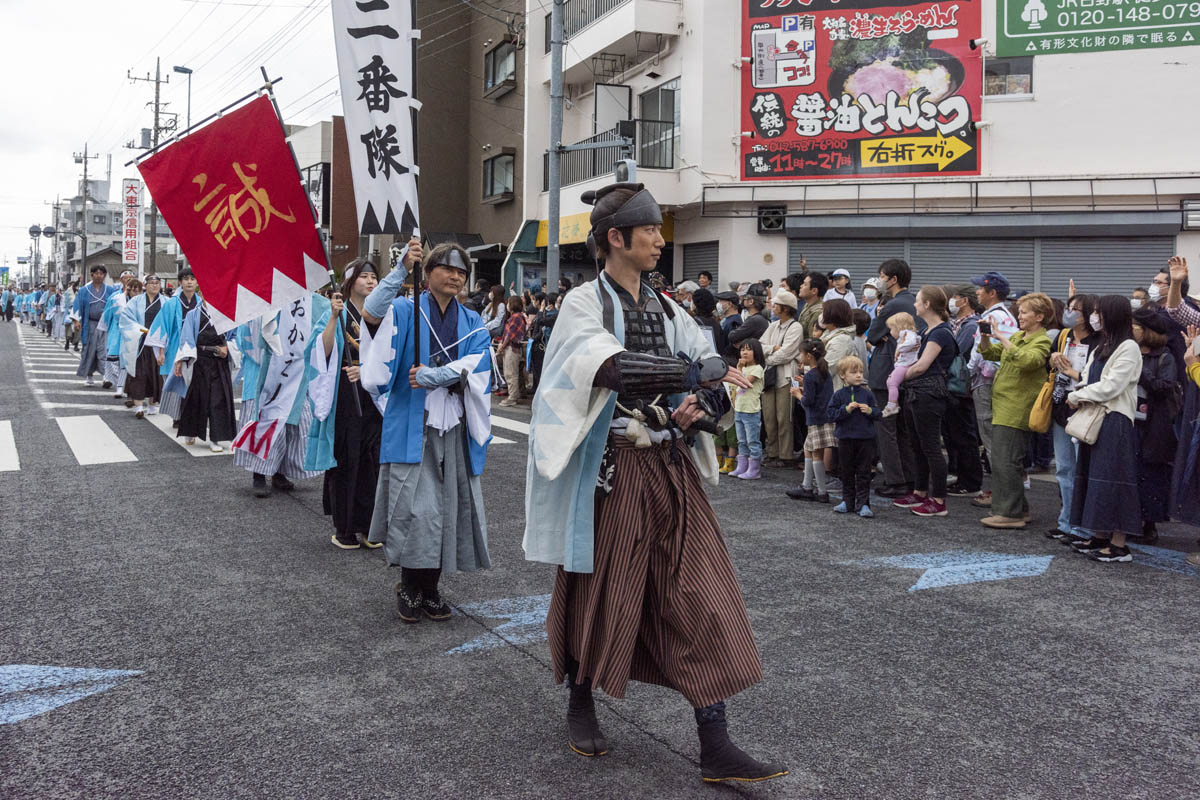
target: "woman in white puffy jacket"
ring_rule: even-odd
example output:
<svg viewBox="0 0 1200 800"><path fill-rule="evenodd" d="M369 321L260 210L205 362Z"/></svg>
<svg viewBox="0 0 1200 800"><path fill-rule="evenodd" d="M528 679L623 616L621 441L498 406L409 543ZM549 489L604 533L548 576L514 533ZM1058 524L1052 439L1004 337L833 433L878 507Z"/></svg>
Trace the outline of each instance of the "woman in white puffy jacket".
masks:
<svg viewBox="0 0 1200 800"><path fill-rule="evenodd" d="M1065 539L1078 552L1089 554L1093 560L1106 563L1133 561L1132 554L1126 544L1126 535L1139 535L1142 530L1141 505L1138 490L1138 457L1134 421L1138 385L1142 368L1142 355L1132 331L1132 307L1127 297L1109 294L1101 298L1090 320L1093 329L1100 332L1101 343L1092 349L1083 371L1081 385L1067 395L1068 404L1075 409L1090 403L1102 405L1106 413L1095 444L1080 443L1076 469L1070 522L1072 529L1081 528L1091 532L1090 539Z"/></svg>

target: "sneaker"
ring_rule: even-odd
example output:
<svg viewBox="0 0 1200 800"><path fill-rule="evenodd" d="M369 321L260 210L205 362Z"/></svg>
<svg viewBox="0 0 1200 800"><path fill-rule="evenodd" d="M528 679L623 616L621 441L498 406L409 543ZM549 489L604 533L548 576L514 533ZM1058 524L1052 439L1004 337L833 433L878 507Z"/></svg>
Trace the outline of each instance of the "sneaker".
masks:
<svg viewBox="0 0 1200 800"><path fill-rule="evenodd" d="M1200 568L1200 552L1189 554L1186 558L1186 562L1190 565L1194 567Z"/></svg>
<svg viewBox="0 0 1200 800"><path fill-rule="evenodd" d="M95 382L94 378L93 378L89 376L86 380L86 386L90 387L94 387L96 385Z"/></svg>
<svg viewBox="0 0 1200 800"><path fill-rule="evenodd" d="M347 550L360 549L360 544L356 536L349 534L344 536L336 531L331 537L331 543L340 549Z"/></svg>
<svg viewBox="0 0 1200 800"><path fill-rule="evenodd" d="M1093 553L1110 547L1110 540L1092 537L1086 540L1071 545L1075 551L1081 553Z"/></svg>
<svg viewBox="0 0 1200 800"><path fill-rule="evenodd" d="M786 491L787 496L793 499L802 500L807 500L811 501L816 499L816 493L811 489L800 486Z"/></svg>
<svg viewBox="0 0 1200 800"><path fill-rule="evenodd" d="M451 607L440 596L440 594L435 589L431 596L422 595L420 602L420 609L429 619L437 621L443 621L449 619L452 615Z"/></svg>
<svg viewBox="0 0 1200 800"><path fill-rule="evenodd" d="M947 486L947 492L948 496L963 497L969 497L979 495L979 489L970 489L963 487L961 484L955 483Z"/></svg>
<svg viewBox="0 0 1200 800"><path fill-rule="evenodd" d="M1069 532L1065 532L1061 531L1057 528L1053 528L1046 531L1044 534L1046 538L1058 540L1062 540L1070 535Z"/></svg>
<svg viewBox="0 0 1200 800"><path fill-rule="evenodd" d="M859 509L858 514L861 518L873 518L874 514L870 507L865 505Z"/></svg>
<svg viewBox="0 0 1200 800"><path fill-rule="evenodd" d="M893 405L889 403L881 412L881 417L886 418L899 414L899 407Z"/></svg>
<svg viewBox="0 0 1200 800"><path fill-rule="evenodd" d="M940 516L947 516L948 512L945 503L937 501L931 498L926 498L924 502L917 506L910 508L911 512L919 516L925 517Z"/></svg>
<svg viewBox="0 0 1200 800"><path fill-rule="evenodd" d="M927 499L914 493L909 494L898 498L893 501L893 506L899 508L914 508L923 504Z"/></svg>
<svg viewBox="0 0 1200 800"><path fill-rule="evenodd" d="M397 613L401 620L409 624L419 622L422 604L422 596L420 591L407 589L401 583L397 583L395 587L397 604Z"/></svg>
<svg viewBox="0 0 1200 800"><path fill-rule="evenodd" d="M983 518L979 521L986 527L997 529L1022 529L1026 527L1026 523L1024 519L1020 518L1013 518L996 515Z"/></svg>
<svg viewBox="0 0 1200 800"><path fill-rule="evenodd" d="M501 407L511 407L516 405L516 401L514 401L511 397L507 397L497 404Z"/></svg>
<svg viewBox="0 0 1200 800"><path fill-rule="evenodd" d="M1023 485L1026 490L1030 490L1032 488L1031 481L1030 477L1026 476L1023 482Z"/></svg>
<svg viewBox="0 0 1200 800"><path fill-rule="evenodd" d="M839 493L844 489L840 479L831 477L826 479L827 489L830 493Z"/></svg>
<svg viewBox="0 0 1200 800"><path fill-rule="evenodd" d="M1132 553L1128 547L1119 547L1110 545L1110 546L1101 550L1090 553L1089 557L1091 560L1103 563L1127 563L1133 561Z"/></svg>
<svg viewBox="0 0 1200 800"><path fill-rule="evenodd" d="M1072 546L1076 544L1088 541L1088 537L1079 536L1073 533L1069 533L1064 535L1059 542L1065 546Z"/></svg>
<svg viewBox="0 0 1200 800"><path fill-rule="evenodd" d="M985 508L990 508L992 504L992 495L991 491L980 491L977 495L971 502L973 506Z"/></svg>
<svg viewBox="0 0 1200 800"><path fill-rule="evenodd" d="M886 485L875 492L879 497L890 498L902 498L912 494L911 490L908 486L902 485Z"/></svg>
<svg viewBox="0 0 1200 800"><path fill-rule="evenodd" d="M842 502L835 506L832 510L837 513L848 513L849 509L846 502L843 500Z"/></svg>

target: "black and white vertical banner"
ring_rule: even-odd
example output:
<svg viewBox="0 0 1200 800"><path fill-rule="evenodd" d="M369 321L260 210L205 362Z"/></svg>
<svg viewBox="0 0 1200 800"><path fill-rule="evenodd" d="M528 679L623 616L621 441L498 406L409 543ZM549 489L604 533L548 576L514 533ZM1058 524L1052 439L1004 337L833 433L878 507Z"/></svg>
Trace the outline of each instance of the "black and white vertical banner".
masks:
<svg viewBox="0 0 1200 800"><path fill-rule="evenodd" d="M421 104L414 96L417 42L421 32L414 30L416 0L332 0L332 7L339 76L355 194L361 234L409 234L419 227L416 151L416 116Z"/></svg>

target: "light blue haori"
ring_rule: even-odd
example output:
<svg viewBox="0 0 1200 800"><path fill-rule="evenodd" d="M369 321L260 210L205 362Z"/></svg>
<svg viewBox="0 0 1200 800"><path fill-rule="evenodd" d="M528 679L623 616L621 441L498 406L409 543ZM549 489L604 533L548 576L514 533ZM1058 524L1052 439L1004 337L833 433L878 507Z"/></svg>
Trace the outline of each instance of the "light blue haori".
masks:
<svg viewBox="0 0 1200 800"><path fill-rule="evenodd" d="M559 565L569 572L592 573L593 565L595 488L616 405L616 392L593 386L595 376L606 360L624 350L624 321L619 297L606 278L587 282L566 295L545 355L541 382L533 401L526 489L526 526L523 544L527 560ZM674 314L664 319L666 337L672 351L696 359L716 355L711 342L687 312L665 295L662 301ZM697 436L689 449L701 477L712 486L717 486L718 468L712 436ZM604 328L604 292L614 308L612 333ZM684 400L683 394L670 398L673 408Z"/></svg>

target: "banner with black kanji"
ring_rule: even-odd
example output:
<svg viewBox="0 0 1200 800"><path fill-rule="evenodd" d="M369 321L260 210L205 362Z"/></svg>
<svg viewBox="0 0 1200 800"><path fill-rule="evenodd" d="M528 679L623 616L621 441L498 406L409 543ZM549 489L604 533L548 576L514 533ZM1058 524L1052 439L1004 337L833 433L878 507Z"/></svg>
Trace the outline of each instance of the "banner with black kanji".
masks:
<svg viewBox="0 0 1200 800"><path fill-rule="evenodd" d="M361 234L393 234L407 236L419 227L416 151L416 116L421 104L414 97L416 65L416 42L421 33L414 29L416 0L332 0L332 8L339 75L359 225Z"/></svg>

